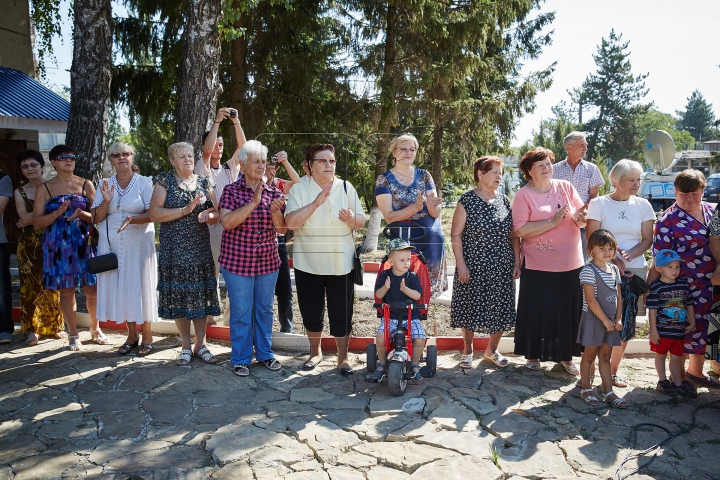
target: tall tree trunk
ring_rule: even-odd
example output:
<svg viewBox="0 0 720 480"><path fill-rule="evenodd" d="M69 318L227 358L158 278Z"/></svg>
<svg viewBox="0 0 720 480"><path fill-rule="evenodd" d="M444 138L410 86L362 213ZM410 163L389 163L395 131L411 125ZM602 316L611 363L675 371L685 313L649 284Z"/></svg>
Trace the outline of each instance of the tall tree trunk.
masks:
<svg viewBox="0 0 720 480"><path fill-rule="evenodd" d="M396 114L396 88L397 82L396 47L398 30L399 10L399 0L388 1L384 63L383 73L380 82L380 118L377 130L379 134L376 151L374 179L387 170L387 163L390 133ZM372 251L377 250L378 239L380 232L382 215L374 198L370 214L367 233L363 246L363 251Z"/></svg>
<svg viewBox="0 0 720 480"><path fill-rule="evenodd" d="M112 75L112 21L110 0L75 0L74 7L73 58L71 69L71 98L66 141L76 149L77 160L75 174L94 181L99 179L101 170L106 159L105 145L108 121L110 98L110 86Z"/></svg>
<svg viewBox="0 0 720 480"><path fill-rule="evenodd" d="M442 150L443 128L440 117L439 112L440 107L436 107L435 123L433 131L433 141L432 164L432 173L438 195L438 196L442 197L442 185L443 181L442 176Z"/></svg>
<svg viewBox="0 0 720 480"><path fill-rule="evenodd" d="M242 122L244 119L246 96L247 86L247 71L246 58L248 47L248 36L246 31L243 35L232 41L231 46L231 54L232 62L230 66L230 73L231 77L230 82L231 107L238 109L238 119ZM234 27L240 29L245 27L245 13L235 22Z"/></svg>
<svg viewBox="0 0 720 480"><path fill-rule="evenodd" d="M187 0L187 5L183 37L183 53L181 62L175 130L175 142L185 141L193 145L196 152L201 152L201 136L209 127L215 114L217 101L222 89L219 77L219 65L221 46L217 26L221 11L221 0Z"/></svg>

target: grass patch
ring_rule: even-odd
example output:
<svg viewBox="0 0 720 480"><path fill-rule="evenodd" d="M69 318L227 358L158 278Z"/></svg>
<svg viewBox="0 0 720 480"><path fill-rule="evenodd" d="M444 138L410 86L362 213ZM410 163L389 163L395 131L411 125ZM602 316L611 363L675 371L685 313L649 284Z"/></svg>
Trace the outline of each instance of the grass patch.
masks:
<svg viewBox="0 0 720 480"><path fill-rule="evenodd" d="M492 462L494 464L499 468L499 458L501 451L500 449L495 447L490 444L489 445L489 457L488 457Z"/></svg>

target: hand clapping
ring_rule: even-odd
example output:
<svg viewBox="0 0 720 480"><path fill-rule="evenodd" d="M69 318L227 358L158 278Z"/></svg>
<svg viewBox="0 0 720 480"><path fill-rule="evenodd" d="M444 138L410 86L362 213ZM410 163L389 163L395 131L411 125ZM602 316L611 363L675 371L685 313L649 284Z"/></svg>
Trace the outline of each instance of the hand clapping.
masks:
<svg viewBox="0 0 720 480"><path fill-rule="evenodd" d="M111 187L109 187L109 183L107 179L104 179L100 185L100 191L105 202L109 203L113 200L114 194L114 185Z"/></svg>
<svg viewBox="0 0 720 480"><path fill-rule="evenodd" d="M343 222L346 223L350 221L354 218L354 214L351 209L346 208L342 208L339 212L338 219Z"/></svg>

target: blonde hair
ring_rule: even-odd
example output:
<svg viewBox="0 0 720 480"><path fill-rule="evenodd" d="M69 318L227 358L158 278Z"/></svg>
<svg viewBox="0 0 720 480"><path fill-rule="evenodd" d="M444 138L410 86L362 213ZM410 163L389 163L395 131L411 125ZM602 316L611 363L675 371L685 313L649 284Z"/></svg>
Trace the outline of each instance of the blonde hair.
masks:
<svg viewBox="0 0 720 480"><path fill-rule="evenodd" d="M177 142L169 146L167 150L169 159L173 160L179 152L183 150L189 150L194 156L194 149L192 145L186 142Z"/></svg>
<svg viewBox="0 0 720 480"><path fill-rule="evenodd" d="M641 175L643 171L642 165L636 161L627 159L620 159L616 164L611 170L608 176L611 184L617 187L622 180L625 176L633 171L638 171Z"/></svg>
<svg viewBox="0 0 720 480"><path fill-rule="evenodd" d="M109 146L106 153L109 158L113 153L120 151L130 151L134 156L135 151L132 146L124 142L115 142Z"/></svg>
<svg viewBox="0 0 720 480"><path fill-rule="evenodd" d="M419 149L419 144L415 136L411 134L407 133L403 134L397 136L392 139L390 146L391 151L394 155L395 150L401 143L408 142L412 142L417 150Z"/></svg>

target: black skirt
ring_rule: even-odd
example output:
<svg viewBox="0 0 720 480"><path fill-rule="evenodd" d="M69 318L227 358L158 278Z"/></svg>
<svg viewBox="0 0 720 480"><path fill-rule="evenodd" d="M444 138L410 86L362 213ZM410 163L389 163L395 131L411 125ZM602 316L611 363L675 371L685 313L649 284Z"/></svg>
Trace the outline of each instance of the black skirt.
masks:
<svg viewBox="0 0 720 480"><path fill-rule="evenodd" d="M515 333L515 354L522 355L527 359L538 359L542 361L571 361L573 356L580 356L581 346L576 342L582 310L582 288L579 281L580 268L565 272L547 272L527 269L523 264L521 274Z"/></svg>

